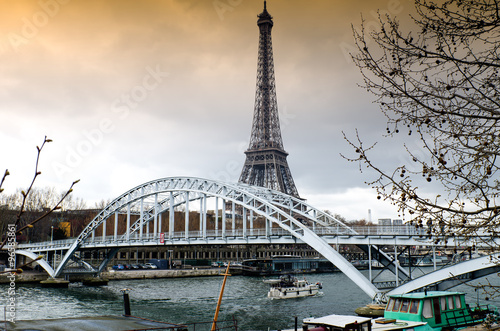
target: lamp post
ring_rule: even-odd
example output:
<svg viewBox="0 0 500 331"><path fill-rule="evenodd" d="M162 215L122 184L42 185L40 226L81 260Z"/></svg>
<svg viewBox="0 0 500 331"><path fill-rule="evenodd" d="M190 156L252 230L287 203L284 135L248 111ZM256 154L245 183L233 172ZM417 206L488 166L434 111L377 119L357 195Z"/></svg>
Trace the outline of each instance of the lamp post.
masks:
<svg viewBox="0 0 500 331"><path fill-rule="evenodd" d="M53 234L54 226L51 226L51 244L53 241Z"/></svg>

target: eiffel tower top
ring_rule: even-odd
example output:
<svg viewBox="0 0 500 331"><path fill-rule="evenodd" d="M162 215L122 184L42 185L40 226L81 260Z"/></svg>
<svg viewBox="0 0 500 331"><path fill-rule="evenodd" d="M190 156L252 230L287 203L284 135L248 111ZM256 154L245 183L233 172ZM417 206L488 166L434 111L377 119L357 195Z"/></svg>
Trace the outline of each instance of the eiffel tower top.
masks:
<svg viewBox="0 0 500 331"><path fill-rule="evenodd" d="M266 1L264 1L264 9L262 13L258 15L259 19L257 23L258 25L266 23L271 23L269 24L273 25L272 17L267 11L266 5Z"/></svg>
<svg viewBox="0 0 500 331"><path fill-rule="evenodd" d="M266 148L275 148L285 153L282 140L277 103L273 55L271 35L271 30L273 26L272 16L268 13L265 0L263 13L258 15L258 19L257 24L260 30L258 60L257 81L254 111L254 115L249 150L256 150Z"/></svg>

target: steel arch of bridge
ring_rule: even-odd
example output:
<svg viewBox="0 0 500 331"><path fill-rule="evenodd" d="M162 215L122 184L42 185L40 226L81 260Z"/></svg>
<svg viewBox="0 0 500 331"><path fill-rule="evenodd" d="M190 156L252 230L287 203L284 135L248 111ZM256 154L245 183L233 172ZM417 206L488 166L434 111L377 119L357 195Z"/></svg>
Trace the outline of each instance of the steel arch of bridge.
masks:
<svg viewBox="0 0 500 331"><path fill-rule="evenodd" d="M119 214L127 214L126 232L121 235L122 239L129 240L132 234L142 237L147 224L153 222L154 235L158 234L158 217L162 212L169 211L170 218L168 235L172 236L174 208L184 205L188 216L190 202L200 199L200 215L204 212L204 222L200 221L200 232L202 236L206 237L206 204L207 198L216 198L216 220L218 216L218 199L222 199L222 226L225 227L226 220L225 205L231 203L233 215L237 206L242 209L243 219L243 236L248 235L247 230L246 212L250 210L251 216L255 214L265 218L266 236L270 235L273 222L296 238L308 244L336 266L353 281L368 295L372 298L378 297L380 293L378 289L351 264L323 239L313 232L316 227L331 227L336 224L339 233L354 234L355 231L330 215L311 206L304 201L274 190L242 184L232 184L206 179L190 177L169 177L155 180L142 184L126 192L115 199L104 208L88 225L76 239L64 255L55 269L47 270L51 276L56 277L61 275L66 264L73 259L76 251L89 239L93 240L96 229L106 224L106 220ZM139 219L130 225L130 214L139 215ZM188 234L186 223L186 239Z"/></svg>
<svg viewBox="0 0 500 331"><path fill-rule="evenodd" d="M498 261L500 258L500 254L497 253L469 260L426 274L397 287L386 293L385 295L402 294L427 287L434 286L438 290L446 290L474 279L480 278L493 273L497 273L500 269Z"/></svg>

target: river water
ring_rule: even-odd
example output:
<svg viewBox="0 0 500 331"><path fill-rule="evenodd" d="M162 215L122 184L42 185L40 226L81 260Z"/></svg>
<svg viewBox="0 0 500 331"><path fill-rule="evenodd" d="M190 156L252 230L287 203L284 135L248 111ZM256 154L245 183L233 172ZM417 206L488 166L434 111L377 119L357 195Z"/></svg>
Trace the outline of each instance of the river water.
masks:
<svg viewBox="0 0 500 331"><path fill-rule="evenodd" d="M181 324L213 320L223 276L217 277L169 278L160 279L111 281L108 286L98 287L86 287L78 283L72 284L66 289L54 289L42 288L36 285L22 285L17 288L16 319L36 319L99 315L123 315L123 296L120 290L129 288L132 315L151 319ZM219 320L235 317L238 322L238 330L274 330L293 327L295 315L300 321L306 317L317 317L330 314L354 314L354 309L370 302L370 298L341 272L322 274L305 275L309 281L323 283L322 294L313 297L279 300L267 299L268 284L263 283L263 277L235 276L228 277L219 314ZM474 290L462 285L459 290L471 292L467 299L472 304L477 300ZM6 295L1 295L0 306L6 305ZM500 302L493 301L487 302L500 307ZM4 284L0 289L0 293L8 290Z"/></svg>

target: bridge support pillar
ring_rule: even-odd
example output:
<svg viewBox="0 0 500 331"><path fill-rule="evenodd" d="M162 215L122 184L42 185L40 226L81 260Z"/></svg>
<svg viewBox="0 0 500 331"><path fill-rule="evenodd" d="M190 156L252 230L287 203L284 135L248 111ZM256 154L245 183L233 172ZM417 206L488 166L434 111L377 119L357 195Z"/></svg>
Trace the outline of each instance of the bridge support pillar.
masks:
<svg viewBox="0 0 500 331"><path fill-rule="evenodd" d="M168 238L171 239L173 238L174 226L175 213L174 210L174 201L173 192L170 192L169 197L169 229L168 234L169 232Z"/></svg>
<svg viewBox="0 0 500 331"><path fill-rule="evenodd" d="M158 237L158 194L155 194L154 207L153 232L153 238L155 241Z"/></svg>
<svg viewBox="0 0 500 331"><path fill-rule="evenodd" d="M141 198L140 203L140 216L139 233L139 237L142 241L143 236L144 226L144 198ZM143 195L143 193L144 189L142 187L141 191L141 195Z"/></svg>
<svg viewBox="0 0 500 331"><path fill-rule="evenodd" d="M396 286L399 286L399 270L398 255L397 246L395 241L394 249L394 253L395 261L394 259L395 267L395 272L396 282Z"/></svg>
<svg viewBox="0 0 500 331"><path fill-rule="evenodd" d="M225 238L226 236L226 201L224 198L222 201L222 207L223 205L222 212L222 237Z"/></svg>
<svg viewBox="0 0 500 331"><path fill-rule="evenodd" d="M242 220L243 230L242 228L243 233L243 237L246 237L247 235L247 211L245 207L243 206L242 209ZM245 197L244 195L243 200L244 205L247 203L246 199L246 195Z"/></svg>
<svg viewBox="0 0 500 331"><path fill-rule="evenodd" d="M371 245L372 244L368 243L368 253L369 273L369 281L372 282L372 258Z"/></svg>
<svg viewBox="0 0 500 331"><path fill-rule="evenodd" d="M126 225L126 240L129 241L130 239L130 218L131 210L131 206L130 202L127 206L127 210Z"/></svg>
<svg viewBox="0 0 500 331"><path fill-rule="evenodd" d="M253 220L254 222L253 210L250 210L250 221L249 219L250 225L249 223L250 227L250 235L254 235L254 225Z"/></svg>
<svg viewBox="0 0 500 331"><path fill-rule="evenodd" d="M235 236L236 221L235 217L236 219L236 210L234 200L232 203L232 235Z"/></svg>
<svg viewBox="0 0 500 331"><path fill-rule="evenodd" d="M219 198L217 196L215 199L215 235L217 238L218 234L218 213L219 215L218 202Z"/></svg>
<svg viewBox="0 0 500 331"><path fill-rule="evenodd" d="M114 223L114 239L115 243L117 241L118 227L118 212L115 212Z"/></svg>
<svg viewBox="0 0 500 331"><path fill-rule="evenodd" d="M189 217L190 213L189 206L189 192L187 191L186 190L185 197L186 204L185 202L185 239L188 240L189 236Z"/></svg>
<svg viewBox="0 0 500 331"><path fill-rule="evenodd" d="M207 238L207 198L206 194L203 194L201 201L202 201L202 215L203 225L202 229L203 233L202 238L205 239Z"/></svg>

